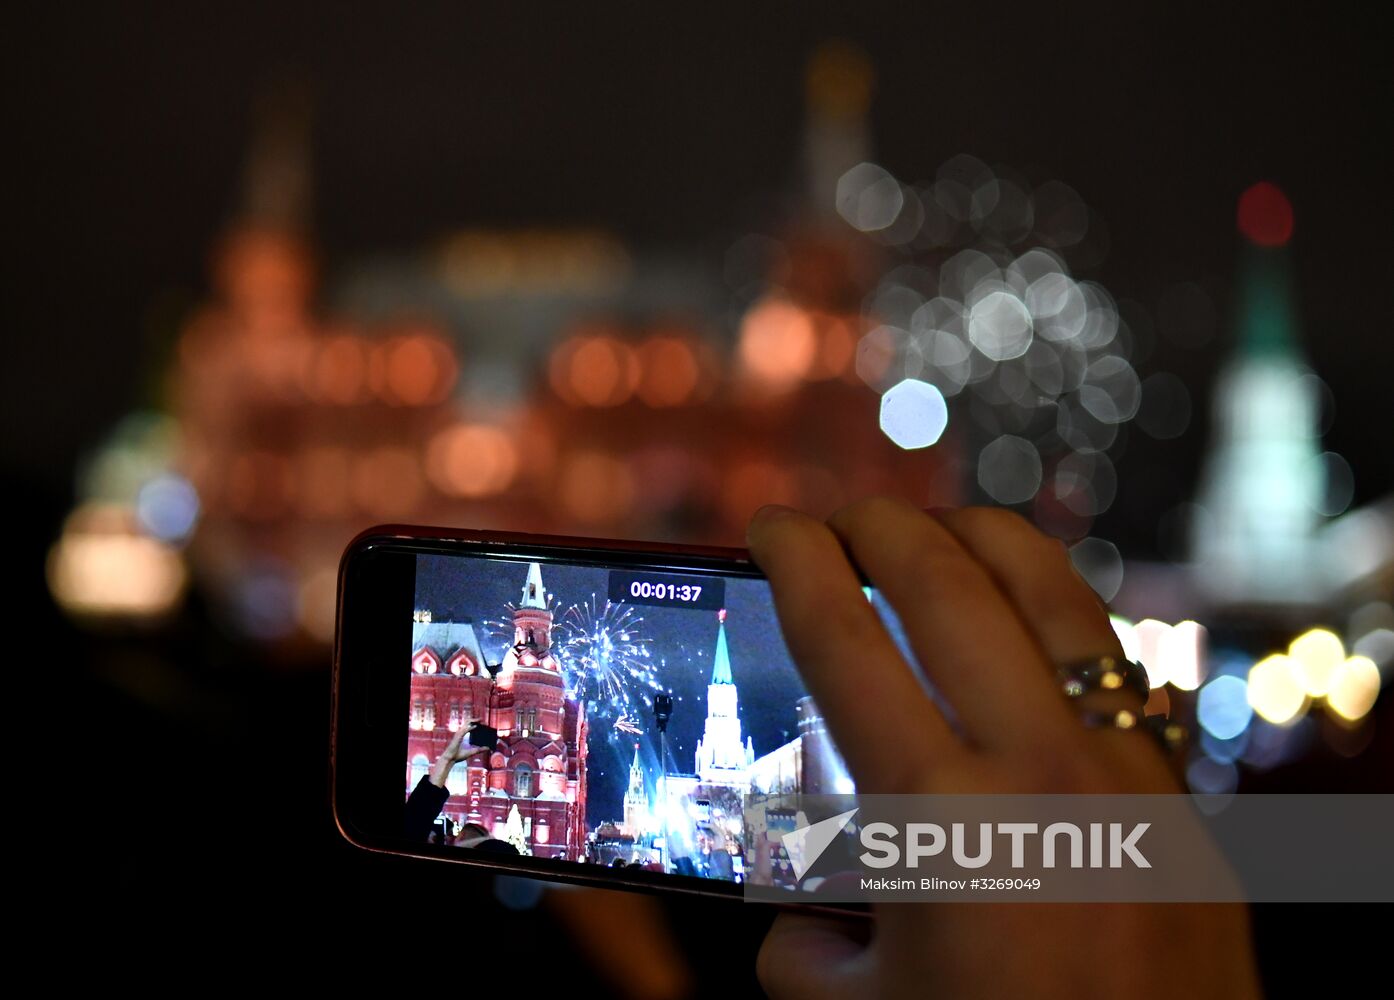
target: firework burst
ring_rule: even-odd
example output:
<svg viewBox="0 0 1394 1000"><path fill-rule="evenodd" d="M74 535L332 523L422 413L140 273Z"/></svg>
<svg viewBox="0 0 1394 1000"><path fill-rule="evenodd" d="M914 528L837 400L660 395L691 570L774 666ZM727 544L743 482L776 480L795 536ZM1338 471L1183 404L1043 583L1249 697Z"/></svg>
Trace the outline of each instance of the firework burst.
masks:
<svg viewBox="0 0 1394 1000"><path fill-rule="evenodd" d="M571 605L554 625L554 647L568 676L570 686L585 703L592 717L606 718L627 733L634 734L647 706L651 705L653 692L662 690L656 679L650 648L650 641L644 633L643 620L632 606L599 599L594 593L589 601Z"/></svg>

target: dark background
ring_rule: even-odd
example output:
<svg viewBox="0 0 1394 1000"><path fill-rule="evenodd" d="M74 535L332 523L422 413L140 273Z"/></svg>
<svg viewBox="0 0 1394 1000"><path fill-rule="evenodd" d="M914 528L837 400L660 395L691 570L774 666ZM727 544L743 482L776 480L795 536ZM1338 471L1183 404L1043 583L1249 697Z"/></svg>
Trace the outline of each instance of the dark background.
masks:
<svg viewBox="0 0 1394 1000"><path fill-rule="evenodd" d="M1112 249L1098 275L1116 295L1150 304L1175 281L1198 280L1226 313L1237 251L1234 198L1259 178L1280 183L1297 209L1293 254L1304 346L1337 402L1326 444L1352 463L1358 504L1390 491L1388 378L1394 369L1391 228L1385 40L1362 9L1327 5L859 5L707 6L691 18L639 4L492 10L479 5L429 5L406 12L352 5L84 5L21 14L8 62L9 158L20 174L6 186L12 264L3 371L5 492L20 503L13 548L24 579L21 642L40 639L31 672L47 736L20 749L51 762L58 839L98 862L48 894L61 922L92 945L118 944L139 968L228 968L237 977L288 958L317 980L388 968L431 983L448 956L485 950L507 963L536 961L540 914L503 911L466 875L354 852L335 837L324 798L327 676L271 672L256 650L219 638L197 608L161 637L81 635L60 619L39 589L38 566L71 500L75 461L127 409L148 399L169 319L203 294L208 247L234 212L257 98L299 80L314 101L314 231L326 271L366 256L414 248L460 224L594 223L645 246L696 246L712 253L769 215L772 196L796 182L806 56L824 38L843 37L865 47L878 73L871 117L878 159L899 177L922 178L957 151L1067 182L1108 222ZM762 916L746 907L683 903L669 908L709 987L746 990ZM1145 442L1158 478L1133 480L1110 515L1110 536L1147 550L1158 513L1190 495L1205 428L1201 421L1176 442ZM1272 907L1258 914L1265 970L1275 993L1298 984L1309 956L1337 946L1360 913ZM1181 374L1202 401L1223 342L1199 352L1160 347L1155 364ZM585 969L556 928L546 928L555 969Z"/></svg>

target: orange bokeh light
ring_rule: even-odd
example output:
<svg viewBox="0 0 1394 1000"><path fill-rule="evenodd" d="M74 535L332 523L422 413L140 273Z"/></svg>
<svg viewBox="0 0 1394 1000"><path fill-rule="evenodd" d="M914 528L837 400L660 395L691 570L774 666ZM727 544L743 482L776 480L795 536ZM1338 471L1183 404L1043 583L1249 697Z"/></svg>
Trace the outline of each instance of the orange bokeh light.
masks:
<svg viewBox="0 0 1394 1000"><path fill-rule="evenodd" d="M598 407L613 407L626 402L634 393L638 380L639 368L637 356L632 347L615 337L603 334L580 337L571 351L566 376L570 396L583 405Z"/></svg>
<svg viewBox="0 0 1394 1000"><path fill-rule="evenodd" d="M501 493L512 484L518 472L519 456L512 438L499 428L485 425L455 425L442 431L432 440L427 452L427 473L433 484L442 492L451 496L474 498Z"/></svg>
<svg viewBox="0 0 1394 1000"><path fill-rule="evenodd" d="M782 298L767 298L754 306L747 312L741 324L739 355L745 370L763 381L777 385L786 385L809 375L818 350L812 318L805 310Z"/></svg>
<svg viewBox="0 0 1394 1000"><path fill-rule="evenodd" d="M660 334L647 339L639 349L641 375L638 387L638 395L643 402L654 407L680 406L691 401L698 389L702 374L697 352L689 340L681 336Z"/></svg>
<svg viewBox="0 0 1394 1000"><path fill-rule="evenodd" d="M418 333L393 337L376 347L370 364L369 377L374 390L390 405L418 407L435 405L447 398L454 387L458 376L458 367L452 350L441 338L433 334Z"/></svg>

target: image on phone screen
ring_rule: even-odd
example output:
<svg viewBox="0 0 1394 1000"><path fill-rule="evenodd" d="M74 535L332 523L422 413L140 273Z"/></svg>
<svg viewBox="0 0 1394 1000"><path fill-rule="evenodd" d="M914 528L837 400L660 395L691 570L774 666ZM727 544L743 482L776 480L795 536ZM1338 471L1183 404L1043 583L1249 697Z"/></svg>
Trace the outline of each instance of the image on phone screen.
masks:
<svg viewBox="0 0 1394 1000"><path fill-rule="evenodd" d="M787 863L775 831L744 831L743 810L747 795L851 793L853 782L784 645L766 580L756 578L452 555L416 555L408 730L403 776L407 798L419 788L457 730L475 719L498 730L494 749L472 754L449 770L441 822L431 835L448 844L592 865L622 867L739 882L757 865L776 883Z"/></svg>

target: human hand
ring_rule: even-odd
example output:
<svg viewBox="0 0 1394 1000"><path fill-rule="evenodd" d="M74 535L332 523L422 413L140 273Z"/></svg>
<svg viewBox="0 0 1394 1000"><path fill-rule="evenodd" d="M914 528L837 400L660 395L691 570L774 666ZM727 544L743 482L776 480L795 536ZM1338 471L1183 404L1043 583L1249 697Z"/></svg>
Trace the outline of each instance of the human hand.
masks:
<svg viewBox="0 0 1394 1000"><path fill-rule="evenodd" d="M446 787L446 780L452 768L458 763L486 750L487 748L470 745L465 740L473 723L463 726L452 734L450 739L438 757L428 779L432 784L442 788Z"/></svg>
<svg viewBox="0 0 1394 1000"><path fill-rule="evenodd" d="M824 523L787 508L767 507L758 512L748 532L751 555L770 580L786 641L860 791L871 793L1175 793L1181 790L1165 758L1142 729L1085 728L1078 711L1143 713L1139 694L1126 690L1092 692L1076 703L1067 702L1054 679L1055 666L1103 656L1124 656L1104 608L1072 566L1065 548L1011 512L968 508L932 516L902 501L875 498L844 508ZM771 997L919 996L929 991L946 996L1254 996L1258 993L1245 908L1239 905L963 903L878 906L872 928L811 916L780 915L761 950L757 973ZM955 723L929 698L862 593L854 562L898 614L913 652Z"/></svg>

